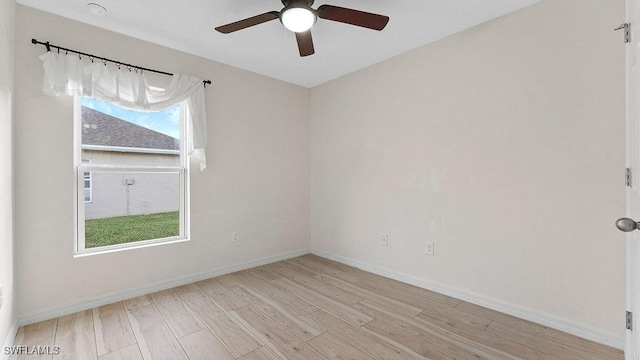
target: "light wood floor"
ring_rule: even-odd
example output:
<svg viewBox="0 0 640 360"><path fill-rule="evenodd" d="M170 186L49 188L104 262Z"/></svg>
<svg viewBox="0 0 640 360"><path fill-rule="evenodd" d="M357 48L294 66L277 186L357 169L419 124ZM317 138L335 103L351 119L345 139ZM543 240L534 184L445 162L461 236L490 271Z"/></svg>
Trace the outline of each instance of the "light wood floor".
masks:
<svg viewBox="0 0 640 360"><path fill-rule="evenodd" d="M17 357L28 359L187 359L240 360L289 359L512 359L579 360L624 359L621 351L594 343L571 335L436 293L394 281L312 255L301 257L223 276L27 326L19 329L15 345L59 345L60 355Z"/></svg>

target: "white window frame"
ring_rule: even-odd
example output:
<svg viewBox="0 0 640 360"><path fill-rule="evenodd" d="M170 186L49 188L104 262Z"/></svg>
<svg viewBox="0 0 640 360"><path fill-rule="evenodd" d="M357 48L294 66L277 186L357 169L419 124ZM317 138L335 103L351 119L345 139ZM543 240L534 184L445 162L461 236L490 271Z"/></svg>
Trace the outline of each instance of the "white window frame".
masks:
<svg viewBox="0 0 640 360"><path fill-rule="evenodd" d="M123 166L103 164L87 164L82 162L82 129L81 96L74 96L74 167L76 175L75 238L74 257L99 254L158 245L188 241L190 237L190 221L189 210L190 196L189 181L190 177L189 164L186 148L187 122L188 111L185 103L180 104L180 153L178 166ZM85 248L85 212L84 189L84 172L133 173L174 174L179 175L179 189L180 193L179 210L180 234L176 236L165 238L145 240L122 244L90 248Z"/></svg>

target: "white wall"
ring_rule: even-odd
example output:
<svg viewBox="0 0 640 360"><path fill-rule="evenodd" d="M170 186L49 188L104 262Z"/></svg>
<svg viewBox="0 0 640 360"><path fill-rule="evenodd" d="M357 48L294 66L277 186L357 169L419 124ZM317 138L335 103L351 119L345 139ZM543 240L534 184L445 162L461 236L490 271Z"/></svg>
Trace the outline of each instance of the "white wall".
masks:
<svg viewBox="0 0 640 360"><path fill-rule="evenodd" d="M224 65L72 21L18 5L16 22L16 119L15 123L16 209L18 311L22 318L33 318L46 313L47 309L57 309L154 284L306 248L309 240L309 90ZM181 243L73 259L74 225L74 192L72 99L68 97L49 97L42 94L42 67L38 56L44 52L44 47L30 44L31 37L37 39L151 68L193 75L213 80L213 85L206 88L209 138L208 167L202 174L194 167L191 180L191 242ZM240 232L240 241L231 243L233 232Z"/></svg>
<svg viewBox="0 0 640 360"><path fill-rule="evenodd" d="M624 0L549 0L312 89L311 94L311 227L312 248L452 288L490 298L608 332L619 338L624 334L625 286L625 239L612 224L625 213L624 163L624 47L621 34L611 30L624 20ZM424 254L425 242L435 241L435 257ZM381 235L389 234L389 247L380 246Z"/></svg>
<svg viewBox="0 0 640 360"><path fill-rule="evenodd" d="M13 144L12 139L13 125L14 75L13 67L14 61L14 41L15 1L0 1L0 65L0 117L0 251L0 286L4 286L4 303L0 311L0 346L5 345L5 339L12 341L13 331L17 322L14 279L15 275L13 217Z"/></svg>

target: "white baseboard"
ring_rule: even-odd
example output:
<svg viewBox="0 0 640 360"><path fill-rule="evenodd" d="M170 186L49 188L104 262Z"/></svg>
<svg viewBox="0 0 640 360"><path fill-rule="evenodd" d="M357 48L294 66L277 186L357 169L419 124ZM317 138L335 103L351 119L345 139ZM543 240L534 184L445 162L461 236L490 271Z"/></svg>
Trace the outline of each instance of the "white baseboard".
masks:
<svg viewBox="0 0 640 360"><path fill-rule="evenodd" d="M440 284L434 283L429 281L381 267L330 253L325 251L312 249L310 253L329 259L389 278L430 290L513 316L530 321L583 338L619 349L624 349L625 343L624 336L570 320L522 306Z"/></svg>
<svg viewBox="0 0 640 360"><path fill-rule="evenodd" d="M4 349L8 347L10 347L14 345L14 341L16 337L19 326L17 321L10 326L9 332L5 340L4 345L2 349L0 349L0 360L9 360L10 356L10 355L5 353Z"/></svg>
<svg viewBox="0 0 640 360"><path fill-rule="evenodd" d="M58 306L43 309L23 314L19 314L18 319L19 326L27 325L63 316L128 299L176 287L242 270L296 257L310 253L310 249L301 249L295 251L268 257L239 264L218 268L203 273L180 277L167 280L102 296L98 298L86 299L76 302Z"/></svg>

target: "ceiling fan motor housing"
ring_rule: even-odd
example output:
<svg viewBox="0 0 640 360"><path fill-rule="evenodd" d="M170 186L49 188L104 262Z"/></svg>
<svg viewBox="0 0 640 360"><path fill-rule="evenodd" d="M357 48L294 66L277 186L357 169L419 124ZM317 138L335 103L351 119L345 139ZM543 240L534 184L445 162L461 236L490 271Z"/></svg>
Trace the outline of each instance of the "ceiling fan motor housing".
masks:
<svg viewBox="0 0 640 360"><path fill-rule="evenodd" d="M285 7L285 8L289 6L290 5L298 4L305 5L309 7L313 6L314 0L281 0L281 1Z"/></svg>

